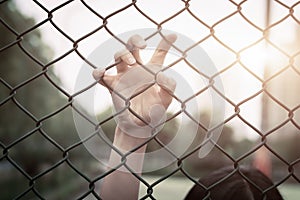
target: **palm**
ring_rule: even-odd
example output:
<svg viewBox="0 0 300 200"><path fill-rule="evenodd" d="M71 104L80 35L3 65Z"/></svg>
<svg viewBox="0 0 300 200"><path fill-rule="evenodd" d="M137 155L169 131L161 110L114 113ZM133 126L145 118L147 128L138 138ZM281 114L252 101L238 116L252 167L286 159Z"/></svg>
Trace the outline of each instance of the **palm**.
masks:
<svg viewBox="0 0 300 200"><path fill-rule="evenodd" d="M122 122L126 127L129 123L135 126L148 126L152 127L155 126L162 121L166 111L172 100L172 93L174 92L176 84L174 80L167 77L160 71L166 54L170 47L170 41L169 43L162 41L159 45L150 62L143 67L135 62L142 63L137 50L131 52L127 51L118 52L115 56L116 61L118 62L117 69L117 75L111 76L103 74L105 71L94 73L94 78L101 78L100 83L110 89L114 105L119 118L119 122ZM174 35L170 35L171 39L171 42L175 42ZM151 73L145 69L146 68L151 71Z"/></svg>

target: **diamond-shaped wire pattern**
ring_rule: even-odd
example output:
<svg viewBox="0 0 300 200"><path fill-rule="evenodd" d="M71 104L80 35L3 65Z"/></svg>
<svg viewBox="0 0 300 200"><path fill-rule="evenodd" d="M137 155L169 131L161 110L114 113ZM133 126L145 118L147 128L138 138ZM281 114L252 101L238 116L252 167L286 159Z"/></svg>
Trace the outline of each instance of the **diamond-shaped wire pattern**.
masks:
<svg viewBox="0 0 300 200"><path fill-rule="evenodd" d="M175 119L178 115L184 114L205 133L211 133L211 127L206 126L205 122L199 121L184 107L191 99L200 98L209 88L224 99L229 110L221 123L215 126L241 124L239 130L246 130L256 138L253 144L245 147L247 151L232 154L222 142L215 144L215 151L221 154L226 163L233 166L236 170L257 152L260 148L266 148L272 160L277 163L283 173L276 178L275 186L279 186L289 180L299 185L300 181L300 158L289 158L284 156L281 146L275 148L279 137L287 137L291 129L296 135L300 135L300 98L299 94L300 84L300 27L300 2L281 1L277 0L270 1L278 13L264 25L257 20L251 6L252 1L225 1L210 8L219 10L214 14L208 15L202 8L204 1L183 0L174 2L169 9L155 7L156 1L151 2L152 7L145 1L136 0L129 3L125 2L111 6L109 10L101 11L101 7L94 6L91 1L83 0L79 1L71 0L53 5L48 5L44 1L32 0L32 4L37 11L44 14L42 19L32 27L24 24L22 28L15 27L0 13L0 28L11 36L0 47L0 57L5 59L5 53L11 50L21 52L22 56L33 61L37 72L27 77L18 76L17 80L11 83L5 73L1 72L0 83L1 89L5 92L1 95L0 104L0 112L1 118L7 118L6 122L22 127L22 132L11 137L5 136L0 138L0 148L2 152L0 159L0 167L7 163L21 182L25 185L22 191L11 194L12 198L21 199L26 199L27 195L34 195L38 198L57 198L54 194L45 196L39 182L47 181L47 177L54 174L78 178L71 183L75 189L71 194L72 198L82 199L86 197L101 199L98 186L102 179L111 173L100 167L96 170L73 158L80 152L89 155L83 147L91 138L98 137L103 141L103 145L111 145L105 137L98 132L99 126L104 126L118 114L109 115L97 122L89 119L89 115L74 103L75 99L95 86L96 82L85 86L79 91L72 92L63 86L59 82L50 72L54 65L64 62L65 58L72 56L81 62L85 62L89 65L91 70L96 67L87 59L87 55L81 51L81 47L91 42L96 42L92 38L102 34L112 37L126 45L115 33L118 20L127 16L137 16L136 20L143 23L132 24L132 29L149 27L156 28L157 32L152 35L159 34L161 29L185 29L183 22L186 17L193 24L195 33L195 45L211 46L229 58L222 63L215 61L219 71L215 74L203 74L184 58L184 53L192 50L194 46L177 50L183 53L179 61L183 63L201 79L205 79L209 84L200 88L186 100L174 96L174 100L182 107L176 113L168 118L168 123ZM48 125L61 114L72 109L88 123L95 128L94 132L88 134L85 139L74 138L66 143L62 142L64 134L76 134L76 130L71 130L67 133L62 133L58 136L48 131ZM169 149L164 149L177 160L176 167L165 173L153 183L149 183L141 176L137 176L141 183L146 189L146 193L142 195L142 199L154 199L156 188L174 174L179 174L192 183L198 182L185 166L185 160L193 158L205 143L196 143L180 158ZM25 99L22 93L26 93L26 88L31 84L39 84L39 79L44 79L52 90L56 91L59 96L64 96L65 102L51 108L45 113L39 113L31 106L42 106L45 104L28 106L23 103L38 97L30 96ZM35 49L34 42L26 39L37 30L43 28L64 44L56 58L49 62L34 52L44 49ZM35 141L41 142L46 150L45 158L47 165L33 172L28 171L23 165L23 161L19 160L16 155L22 155L22 148L31 147L36 145ZM82 33L71 32L64 27L59 19L64 17L65 10L71 10L76 7L85 10L77 16L74 12L73 26L76 26L76 20L80 20L81 14L89 15L91 20L95 23ZM257 51L257 47L267 45L272 58L281 57L282 62L274 64L274 70L259 73L257 67L253 65L253 57L246 57ZM289 47L277 41L270 33L281 34L289 34L281 25L288 21L294 23L297 30L298 37L295 41L296 45ZM249 81L225 88L225 95L214 86L214 78L219 77L225 80L233 78L240 75ZM262 99L262 124L258 123L247 117L256 103ZM154 135L148 142L152 142L160 147L165 148L158 136ZM10 1L5 0L0 2L0 8L8 9ZM18 116L3 116L3 112L12 109ZM238 23L243 25L227 30L228 23ZM233 92L242 86L243 93ZM32 151L33 155L40 150L37 146ZM7 124L1 124L1 131L6 129ZM228 7L226 11L218 9L223 6ZM108 70L116 65L115 63L105 68ZM216 143L209 138L206 143ZM193 34L186 28L186 35ZM49 192L60 194L59 190L51 191ZM120 165L127 165L125 159ZM227 37L232 33L237 37ZM176 62L167 67L173 68ZM57 127L63 125L56 121ZM7 69L11 66L0 66ZM118 151L114 146L109 147ZM281 93L286 90L285 96ZM256 86L251 88L248 84ZM150 36L145 40L151 40ZM42 93L48 91L36 91ZM209 13L214 13L212 9Z"/></svg>

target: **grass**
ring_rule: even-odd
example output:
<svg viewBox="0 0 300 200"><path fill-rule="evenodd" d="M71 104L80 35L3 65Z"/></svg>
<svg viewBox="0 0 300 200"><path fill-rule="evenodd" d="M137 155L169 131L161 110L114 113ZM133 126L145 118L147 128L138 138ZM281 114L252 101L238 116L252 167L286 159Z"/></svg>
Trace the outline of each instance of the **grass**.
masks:
<svg viewBox="0 0 300 200"><path fill-rule="evenodd" d="M281 193L284 198L284 199L289 200L299 200L300 196L300 184L284 184L280 186L279 189Z"/></svg>

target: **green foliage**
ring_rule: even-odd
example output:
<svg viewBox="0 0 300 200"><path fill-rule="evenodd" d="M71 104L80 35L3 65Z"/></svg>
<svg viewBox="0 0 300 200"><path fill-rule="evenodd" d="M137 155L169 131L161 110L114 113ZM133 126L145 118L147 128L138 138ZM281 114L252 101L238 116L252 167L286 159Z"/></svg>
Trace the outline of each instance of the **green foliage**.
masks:
<svg viewBox="0 0 300 200"><path fill-rule="evenodd" d="M32 30L21 38L21 41L0 52L0 101L2 104L0 107L0 145L6 147L13 144L8 150L8 156L29 175L33 177L45 171L63 158L63 152L45 137L48 137L61 147L66 148L71 145L80 140L76 132L72 115L72 110L70 106L65 109L61 112L48 118L47 116L66 105L68 101L50 82L47 78L47 76L51 77L56 83L60 83L53 73L51 65L46 69L42 68L52 59L52 50L42 41L40 32L37 30ZM17 171L13 165L8 161L7 157L1 157L0 162L0 175L5 172L6 176L1 178L0 187L1 199L12 199L27 189L29 181ZM35 25L34 20L22 15L17 9L11 0L0 5L0 17L4 21L19 34ZM37 185L40 191L53 190L57 184L58 176L70 173L72 169L65 167L60 169L60 173L51 173L44 182ZM17 41L17 36L0 23L0 49L10 45ZM76 161L82 157L81 152L75 151L71 155ZM38 64L21 50L21 47L38 60ZM65 182L74 177L75 175L63 177ZM23 137L25 138L19 141Z"/></svg>

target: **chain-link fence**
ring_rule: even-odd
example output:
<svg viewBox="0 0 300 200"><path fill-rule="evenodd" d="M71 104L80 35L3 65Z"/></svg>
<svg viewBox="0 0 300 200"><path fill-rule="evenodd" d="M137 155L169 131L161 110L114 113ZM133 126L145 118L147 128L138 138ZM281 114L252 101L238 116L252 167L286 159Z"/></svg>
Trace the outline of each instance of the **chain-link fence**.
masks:
<svg viewBox="0 0 300 200"><path fill-rule="evenodd" d="M91 70L97 67L90 62L80 48L88 39L97 44L93 38L96 34L110 36L121 43L126 44L114 31L114 20L120 20L119 15L124 21L119 26L128 26L127 30L136 28L123 13L129 9L143 19L147 27L154 27L156 32L144 39L149 40L166 28L172 29L172 23L186 35L192 34L195 44L182 49L177 49L181 54L180 59L164 69L173 68L181 61L201 80L207 80L207 85L199 89L186 100L173 96L182 108L168 117L169 129L165 132L172 135L176 126L176 117L185 114L190 122L199 126L197 137L183 155L178 156L166 147L167 152L174 157L175 162L154 174L155 180L150 181L146 177L135 175L142 185L140 199L156 199L156 189L174 177L179 177L180 183L197 184L198 178L224 165L232 165L237 172L241 165L264 161L272 164L265 169L273 175L274 187L287 187L292 184L299 191L300 175L300 152L299 148L300 118L300 97L299 93L300 83L300 2L280 1L265 1L262 8L265 21L258 23L256 13L247 11L253 1L227 1L217 4L192 1L174 1L172 13L168 7L158 9L155 2L146 4L142 1L134 1L120 4L108 2L103 3L115 5L105 12L101 12L101 5L97 8L92 2L71 0L51 6L44 1L32 0L31 5L33 10L38 10L42 17L37 23L20 14L17 8L23 6L19 3L17 7L10 1L0 1L0 23L1 91L1 111L0 143L2 154L0 158L1 184L1 194L4 198L27 199L94 198L101 199L99 192L99 183L113 171L108 170L92 158L85 148L85 144L96 137L103 141L103 145L110 145L111 134L105 135L107 130L111 132L113 119L119 113L107 112L99 116L99 122L90 119L89 113L74 101L95 86L96 82L88 84L76 91L67 90L53 74L54 65L64 68L66 57L73 56L78 62L87 64ZM197 98L211 89L226 102L225 119L212 127L206 125L205 114L201 114L201 121L195 119L192 114L185 110L185 105L190 99ZM66 7L70 7L75 4L81 9L88 11L97 22L97 27L79 36L63 29L57 22L55 16L63 13ZM186 59L185 54L198 45L210 48L222 57L228 54L231 59L220 59L213 56L218 72L206 75ZM37 30L45 26L49 35L56 35L58 43L62 42L60 53L55 59L51 59L49 46L38 44L42 37ZM69 126L65 118L72 118L70 109L95 129L83 138L79 138L76 129ZM170 137L164 142L164 133L156 133L147 141L157 148L164 148ZM223 131L218 141L209 138L202 144L201 138L224 124ZM214 144L214 150L205 158L197 159L198 151L208 143ZM214 86L216 77L222 77L226 85L224 94ZM154 6L157 12L167 13L165 19L158 19L147 7ZM196 33L190 33L181 22L190 23ZM203 3L211 5L207 15L200 9ZM239 27L234 26L236 17L246 25ZM271 56L263 55L258 46L267 49ZM217 8L231 7L227 13L223 13ZM251 35L239 35L240 28ZM290 42L281 42L279 38L288 38ZM292 29L283 25L287 23L294 24ZM225 82L236 78L241 78L236 82ZM105 67L109 70L114 67L115 63ZM191 21L180 20L182 15ZM99 126L103 129L104 135L99 132ZM68 17L77 19L75 13ZM222 35L234 35L228 39ZM127 165L124 158L121 165ZM72 67L68 73L72 74ZM269 189L261 192L266 193Z"/></svg>

